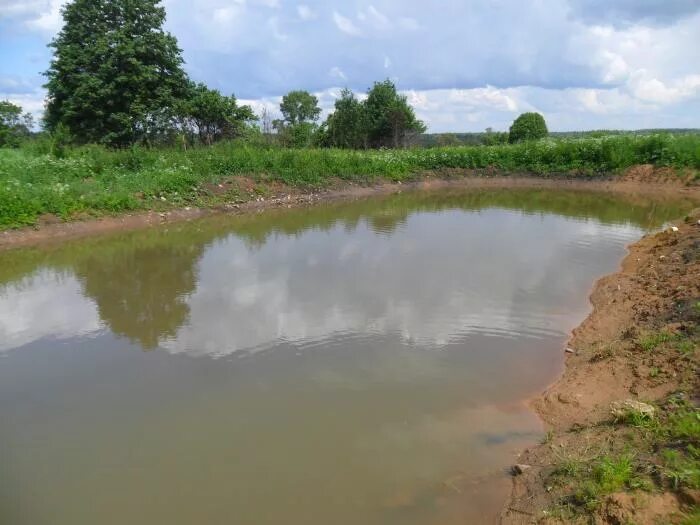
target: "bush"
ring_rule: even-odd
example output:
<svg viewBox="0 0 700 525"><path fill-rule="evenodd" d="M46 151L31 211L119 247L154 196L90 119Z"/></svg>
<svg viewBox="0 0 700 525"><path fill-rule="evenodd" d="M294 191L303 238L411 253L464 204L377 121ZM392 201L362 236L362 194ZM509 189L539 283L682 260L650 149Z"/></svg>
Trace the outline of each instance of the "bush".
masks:
<svg viewBox="0 0 700 525"><path fill-rule="evenodd" d="M543 138L548 135L547 127L544 118L540 113L528 112L520 115L512 124L509 131L509 142L514 143L531 140L535 140Z"/></svg>

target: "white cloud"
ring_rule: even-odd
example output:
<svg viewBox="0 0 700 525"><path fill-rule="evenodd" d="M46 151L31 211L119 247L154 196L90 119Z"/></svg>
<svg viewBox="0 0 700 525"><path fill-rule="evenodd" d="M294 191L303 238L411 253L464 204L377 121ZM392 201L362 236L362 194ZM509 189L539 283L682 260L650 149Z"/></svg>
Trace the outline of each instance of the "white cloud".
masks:
<svg viewBox="0 0 700 525"><path fill-rule="evenodd" d="M61 28L63 24L61 13L61 8L66 2L66 0L51 0L49 4L49 9L41 13L38 18L28 21L27 24L30 29L35 29L45 33L52 34L56 33Z"/></svg>
<svg viewBox="0 0 700 525"><path fill-rule="evenodd" d="M0 20L7 19L17 21L27 29L49 36L57 32L62 27L62 18L60 12L61 8L68 0L30 0L26 1L4 0L0 4Z"/></svg>
<svg viewBox="0 0 700 525"><path fill-rule="evenodd" d="M95 303L83 297L81 285L75 277L47 270L42 270L19 281L1 286L0 291L0 352L23 346L39 339L48 338L64 339L96 332L103 327Z"/></svg>
<svg viewBox="0 0 700 525"><path fill-rule="evenodd" d="M279 235L251 250L240 238L230 237L211 247L198 262L198 275L202 276L195 291L186 298L190 316L175 336L163 341L161 346L174 353L221 356L241 351L265 350L280 341L294 345L313 345L340 338L362 337L366 333L395 337L407 344L436 348L475 333L505 337L516 337L563 337L567 326L573 326L587 310L585 299L572 306L570 289L585 289L594 276L614 266L626 240L638 234L635 228L623 229L613 239L600 234L604 227L594 221L552 220L512 213L500 218L505 224L502 242L494 246L487 226L493 222L489 209L469 218L448 213L405 219L409 227L400 226L388 237L369 218L350 228L340 222L328 230L310 229L291 236ZM588 246L592 240L605 247L607 256L596 261L599 268L588 268L590 275L557 274L558 286L551 286L552 269ZM501 256L534 244L527 267L494 280L492 266L477 255L486 243ZM360 268L376 277L371 283L341 278ZM530 293L536 290L547 295L548 305L525 304ZM413 261L400 276L393 271L397 259ZM531 235L524 237L515 224L531 221ZM316 289L303 285L309 282L323 282L327 285ZM458 271L467 260L470 272ZM567 308L552 309L552 304L568 304ZM427 275L422 269L431 264L434 270ZM452 275L448 283L435 276ZM227 322L220 322L221 312L227 312ZM471 228L461 227L459 221L469 221ZM290 262L284 265L274 264L281 259ZM423 239L420 250L416 238ZM405 282L415 283L407 290ZM376 283L381 283L379 296Z"/></svg>
<svg viewBox="0 0 700 525"><path fill-rule="evenodd" d="M297 5L297 11L299 18L306 21L316 19L319 15L307 5L303 4Z"/></svg>
<svg viewBox="0 0 700 525"><path fill-rule="evenodd" d="M388 17L387 17L372 5L370 5L367 10L367 14L369 19L373 25L379 29L385 29L391 27L392 25Z"/></svg>
<svg viewBox="0 0 700 525"><path fill-rule="evenodd" d="M656 78L650 76L646 70L638 70L632 74L629 80L628 85L630 91L634 97L642 101L650 102L660 104L668 104L680 102L684 100L696 97L700 92L700 74L694 74L685 76L666 83Z"/></svg>
<svg viewBox="0 0 700 525"><path fill-rule="evenodd" d="M344 80L344 81L347 80L347 77L343 71L339 67L335 66L329 71L329 75L333 78Z"/></svg>
<svg viewBox="0 0 700 525"><path fill-rule="evenodd" d="M361 30L356 26L352 20L348 18L343 16L336 11L334 11L333 15L333 19L338 29L344 33L353 36L361 36L362 34Z"/></svg>
<svg viewBox="0 0 700 525"><path fill-rule="evenodd" d="M44 110L44 104L45 94L42 89L38 89L29 93L4 92L0 89L0 100L7 100L12 103L21 106L24 112L30 112L34 117L35 125L38 126Z"/></svg>

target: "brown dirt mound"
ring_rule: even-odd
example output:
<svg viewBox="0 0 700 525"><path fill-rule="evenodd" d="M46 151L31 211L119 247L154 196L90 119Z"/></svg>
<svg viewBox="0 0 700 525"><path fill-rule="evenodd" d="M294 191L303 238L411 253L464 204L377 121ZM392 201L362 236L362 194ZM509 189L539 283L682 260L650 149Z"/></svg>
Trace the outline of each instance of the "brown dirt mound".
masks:
<svg viewBox="0 0 700 525"><path fill-rule="evenodd" d="M622 182L646 183L647 184L663 184L681 186L686 186L693 183L696 178L695 174L692 170L686 169L679 170L668 167L658 167L648 164L644 164L631 167L624 171L619 180Z"/></svg>

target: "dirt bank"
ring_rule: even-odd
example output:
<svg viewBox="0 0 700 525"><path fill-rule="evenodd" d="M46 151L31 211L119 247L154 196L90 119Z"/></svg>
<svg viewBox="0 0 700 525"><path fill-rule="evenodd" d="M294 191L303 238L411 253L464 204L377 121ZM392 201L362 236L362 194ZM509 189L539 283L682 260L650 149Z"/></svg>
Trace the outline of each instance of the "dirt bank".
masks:
<svg viewBox="0 0 700 525"><path fill-rule="evenodd" d="M679 231L668 230L645 237L630 247L619 272L599 280L591 296L593 312L573 333L566 351L566 372L532 404L550 429L543 443L523 453L518 462L524 465L522 474L514 475L512 495L501 516L503 524L546 523L608 523L612 524L699 523L700 427L698 366L700 355L700 213L699 209L690 216L674 222ZM627 400L626 411L612 415L611 404ZM630 404L628 400L651 404L654 414L645 415L646 405Z"/></svg>
<svg viewBox="0 0 700 525"><path fill-rule="evenodd" d="M700 186L691 184L695 174L679 175L672 171L645 166L637 166L613 178L601 178L579 177L574 174L560 175L550 178L469 170L448 170L422 173L411 183L382 183L362 186L335 180L325 188L313 191L305 191L277 183L263 184L244 177L232 177L219 184L203 188L210 196L211 205L207 207L174 207L163 204L162 208L149 211L102 217L77 217L71 221L65 222L54 216L43 216L35 227L0 231L0 250L16 247L55 242L97 234L146 228L158 224L191 220L216 213L255 213L272 208L289 208L307 206L323 201L348 200L395 193L412 189L463 188L552 188L597 190L644 195L667 196L684 195L700 199Z"/></svg>

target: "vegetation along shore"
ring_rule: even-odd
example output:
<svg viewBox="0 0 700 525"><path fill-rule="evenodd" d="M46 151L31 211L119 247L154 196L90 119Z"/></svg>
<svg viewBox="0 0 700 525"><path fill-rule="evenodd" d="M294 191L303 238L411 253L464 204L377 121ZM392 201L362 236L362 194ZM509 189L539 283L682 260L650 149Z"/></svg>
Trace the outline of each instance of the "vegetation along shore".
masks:
<svg viewBox="0 0 700 525"><path fill-rule="evenodd" d="M366 184L417 180L429 172L450 176L456 170L470 170L471 175L508 174L525 174L547 177L559 175L587 178L604 176L617 177L631 166L646 164L666 168L684 183L695 184L700 166L700 135L622 135L568 139L550 139L512 144L388 150L296 149L250 144L243 141L222 142L212 146L186 149L134 146L123 149L109 149L100 145L69 146L53 152L50 139L29 141L22 148L0 148L0 228L5 229L37 224L42 215L51 214L61 221L116 213L189 207L207 207L250 200L249 188L226 183L241 175L255 182L253 198L264 198L279 184L306 190L329 188L339 181Z"/></svg>

